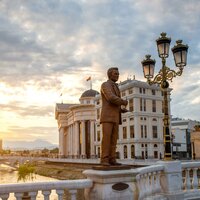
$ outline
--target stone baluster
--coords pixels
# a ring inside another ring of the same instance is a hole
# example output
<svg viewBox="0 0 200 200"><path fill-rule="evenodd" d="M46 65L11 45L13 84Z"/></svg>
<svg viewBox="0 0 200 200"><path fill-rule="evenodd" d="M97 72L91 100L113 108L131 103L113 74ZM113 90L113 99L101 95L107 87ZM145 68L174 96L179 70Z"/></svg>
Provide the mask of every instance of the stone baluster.
<svg viewBox="0 0 200 200"><path fill-rule="evenodd" d="M76 198L77 190L69 190L69 192L71 196L71 200L76 200Z"/></svg>
<svg viewBox="0 0 200 200"><path fill-rule="evenodd" d="M146 183L145 185L146 181L145 183L146 179L146 178L144 174L142 174L141 177L141 186L140 191L141 193L141 197L142 199L145 195L146 187ZM142 188L143 188L143 189L142 190Z"/></svg>
<svg viewBox="0 0 200 200"><path fill-rule="evenodd" d="M153 194L154 192L155 187L154 178L154 174L153 173L149 173L150 179L150 194Z"/></svg>
<svg viewBox="0 0 200 200"><path fill-rule="evenodd" d="M149 177L148 173L145 173L144 177L145 175L145 189L146 187L145 192L145 196L147 196L150 192L150 186L149 181Z"/></svg>
<svg viewBox="0 0 200 200"><path fill-rule="evenodd" d="M63 198L64 190L56 190L56 192L58 196L58 200L63 200Z"/></svg>
<svg viewBox="0 0 200 200"><path fill-rule="evenodd" d="M24 195L24 194L20 192L21 193L16 193L14 194L16 198L16 200L22 200L22 198Z"/></svg>
<svg viewBox="0 0 200 200"><path fill-rule="evenodd" d="M48 190L46 191L42 191L42 193L44 196L44 200L49 200L49 196L51 193L52 192Z"/></svg>
<svg viewBox="0 0 200 200"><path fill-rule="evenodd" d="M137 185L138 189L138 199L142 199L143 195L143 189L142 191L143 184L142 175L137 174L139 175L136 176Z"/></svg>
<svg viewBox="0 0 200 200"><path fill-rule="evenodd" d="M9 193L4 193L6 194L0 194L0 198L3 200L7 200L9 197Z"/></svg>
<svg viewBox="0 0 200 200"><path fill-rule="evenodd" d="M30 195L31 200L35 200L38 193L39 192L29 192L29 197Z"/></svg>
<svg viewBox="0 0 200 200"><path fill-rule="evenodd" d="M193 168L193 174L192 183L193 189L198 189L198 183L197 172L198 168Z"/></svg>
<svg viewBox="0 0 200 200"><path fill-rule="evenodd" d="M186 170L186 175L185 179L186 177L185 182L185 189L187 189L187 190L191 188L190 174L190 170L192 169L188 168Z"/></svg>
<svg viewBox="0 0 200 200"><path fill-rule="evenodd" d="M158 172L154 172L155 174L155 193L158 192L162 191L161 190L160 180L160 176L161 172L159 170Z"/></svg>

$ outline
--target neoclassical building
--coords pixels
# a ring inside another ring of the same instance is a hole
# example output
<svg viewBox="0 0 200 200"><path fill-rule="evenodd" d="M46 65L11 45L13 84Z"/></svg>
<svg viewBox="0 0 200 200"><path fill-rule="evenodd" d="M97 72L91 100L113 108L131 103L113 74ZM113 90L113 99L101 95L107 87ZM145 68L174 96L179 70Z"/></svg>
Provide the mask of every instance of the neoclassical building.
<svg viewBox="0 0 200 200"><path fill-rule="evenodd" d="M95 155L94 142L94 137L96 132L95 103L95 97L99 93L96 91L91 89L84 92L81 96L79 100L81 104L56 104L55 117L57 119L59 131L59 154L61 157L74 158L94 158L96 154Z"/></svg>
<svg viewBox="0 0 200 200"><path fill-rule="evenodd" d="M128 100L127 108L129 112L122 114L122 126L120 124L117 147L117 157L121 159L131 159L136 158L145 159L162 157L164 152L163 139L163 108L162 104L163 100L163 95L161 89L157 85L149 86L147 83L136 80L129 79L119 83L122 98L124 98ZM59 153L61 157L72 158L100 158L102 133L101 126L99 121L101 109L101 95L97 91L90 89L83 93L80 98L80 104L56 104L55 116L58 122L59 134Z"/></svg>

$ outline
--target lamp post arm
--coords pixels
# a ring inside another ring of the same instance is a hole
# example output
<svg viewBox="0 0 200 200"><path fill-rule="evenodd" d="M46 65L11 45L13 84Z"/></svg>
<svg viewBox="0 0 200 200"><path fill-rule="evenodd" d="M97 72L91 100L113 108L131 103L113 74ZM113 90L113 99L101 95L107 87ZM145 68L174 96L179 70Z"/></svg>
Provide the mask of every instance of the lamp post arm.
<svg viewBox="0 0 200 200"><path fill-rule="evenodd" d="M177 76L181 76L183 71L183 68L178 68L180 69L176 72L175 70L171 70L169 67L165 66L164 66L154 78L153 80L149 79L147 79L148 84L151 85L156 84L160 84L164 81L167 81L168 80L172 82L172 79Z"/></svg>

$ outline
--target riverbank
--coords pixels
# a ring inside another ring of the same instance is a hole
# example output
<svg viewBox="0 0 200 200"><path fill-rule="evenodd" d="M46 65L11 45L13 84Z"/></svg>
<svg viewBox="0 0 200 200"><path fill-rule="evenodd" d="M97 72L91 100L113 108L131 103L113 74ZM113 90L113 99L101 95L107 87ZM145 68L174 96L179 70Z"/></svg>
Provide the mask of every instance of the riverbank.
<svg viewBox="0 0 200 200"><path fill-rule="evenodd" d="M82 179L86 178L82 172L86 169L83 167L79 167L71 165L65 164L60 164L44 162L45 163L40 163L35 166L35 173L40 175L55 178L61 180L67 180Z"/></svg>
<svg viewBox="0 0 200 200"><path fill-rule="evenodd" d="M53 163L45 162L43 163L38 163L35 167L35 173L40 175L58 179L61 180L69 180L80 179L84 179L86 178L83 174L82 172L88 167L86 166L78 166L70 164L65 164ZM82 189L78 190L77 191L77 200L83 200L84 198L84 190ZM68 191L65 191L65 193L63 199L66 200L70 200L71 198Z"/></svg>

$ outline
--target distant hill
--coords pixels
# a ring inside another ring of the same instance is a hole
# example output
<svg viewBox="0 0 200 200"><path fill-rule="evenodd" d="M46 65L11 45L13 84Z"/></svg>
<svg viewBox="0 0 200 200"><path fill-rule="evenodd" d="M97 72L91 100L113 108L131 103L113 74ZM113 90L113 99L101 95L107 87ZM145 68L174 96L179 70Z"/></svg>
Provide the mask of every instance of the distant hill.
<svg viewBox="0 0 200 200"><path fill-rule="evenodd" d="M3 141L3 147L4 149L19 150L26 150L24 149L28 150L29 148L29 150L36 149L42 149L46 148L51 149L58 147L58 145L53 144L45 140L37 139L38 140L30 141Z"/></svg>

